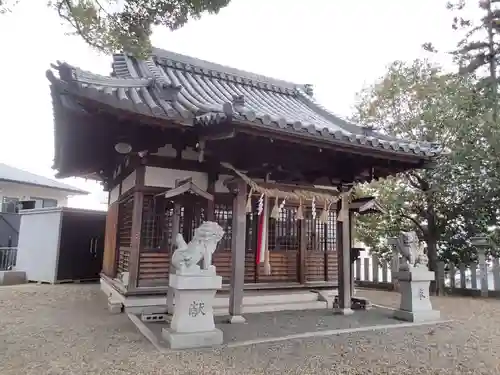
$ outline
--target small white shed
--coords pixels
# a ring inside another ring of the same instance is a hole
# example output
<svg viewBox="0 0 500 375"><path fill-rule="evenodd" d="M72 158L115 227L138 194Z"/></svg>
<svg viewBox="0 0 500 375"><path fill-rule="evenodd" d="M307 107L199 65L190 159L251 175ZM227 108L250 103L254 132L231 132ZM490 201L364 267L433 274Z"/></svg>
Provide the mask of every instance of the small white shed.
<svg viewBox="0 0 500 375"><path fill-rule="evenodd" d="M16 266L16 270L24 271L28 281L53 283L76 280L98 279L101 270L104 246L106 212L77 209L64 207L24 210L20 212L21 218Z"/></svg>

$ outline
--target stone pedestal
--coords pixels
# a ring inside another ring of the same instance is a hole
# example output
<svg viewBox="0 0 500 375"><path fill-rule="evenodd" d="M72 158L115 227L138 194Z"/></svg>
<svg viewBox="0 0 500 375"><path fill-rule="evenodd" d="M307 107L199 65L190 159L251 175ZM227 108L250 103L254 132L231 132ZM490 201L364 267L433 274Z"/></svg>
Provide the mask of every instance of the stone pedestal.
<svg viewBox="0 0 500 375"><path fill-rule="evenodd" d="M401 296L401 302L399 310L395 311L394 318L412 322L420 322L438 320L440 317L440 312L432 309L429 293L430 280L434 280L434 272L428 271L427 267L413 267L408 270L400 271L395 274L395 278L398 279Z"/></svg>
<svg viewBox="0 0 500 375"><path fill-rule="evenodd" d="M174 294L175 306L171 321L170 328L164 328L162 331L163 338L167 341L172 349L182 349L218 345L223 344L223 335L221 331L215 327L213 311L213 304L216 292L222 285L222 277L216 275L214 269L202 270L189 274L178 273L170 275L169 285Z"/></svg>
<svg viewBox="0 0 500 375"><path fill-rule="evenodd" d="M167 314L172 315L173 315L174 311L174 298L175 290L171 287L169 286L168 288L166 301L167 309Z"/></svg>

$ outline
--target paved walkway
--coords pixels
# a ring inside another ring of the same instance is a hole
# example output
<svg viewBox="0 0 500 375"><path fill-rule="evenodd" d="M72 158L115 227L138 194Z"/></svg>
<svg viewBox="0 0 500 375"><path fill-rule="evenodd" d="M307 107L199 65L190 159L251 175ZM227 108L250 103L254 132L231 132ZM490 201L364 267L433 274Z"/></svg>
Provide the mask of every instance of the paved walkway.
<svg viewBox="0 0 500 375"><path fill-rule="evenodd" d="M393 318L393 310L375 307L369 310L358 310L353 314L348 316L336 315L324 309L313 310L272 312L245 314L246 324L228 324L228 316L219 316L215 318L216 327L222 330L224 334L224 343L230 346L242 346L256 343L278 341L291 337L329 336L333 332L347 332L354 329L367 330L374 326L395 327L406 323ZM155 336L152 341L162 347L169 348L168 344L162 338L162 328L169 327L168 323L155 322L149 323L141 323L138 318L131 317L139 329L151 331L144 334L148 337Z"/></svg>
<svg viewBox="0 0 500 375"><path fill-rule="evenodd" d="M241 347L163 354L158 352L137 330L125 314L111 315L107 312L105 298L95 285L31 285L0 288L0 375L43 374L108 374L324 374L498 374L500 362L500 301L463 298L438 298L433 301L446 318L458 319L457 322L439 325L353 333L327 337L320 337ZM397 295L392 292L362 292L376 303L397 306Z"/></svg>

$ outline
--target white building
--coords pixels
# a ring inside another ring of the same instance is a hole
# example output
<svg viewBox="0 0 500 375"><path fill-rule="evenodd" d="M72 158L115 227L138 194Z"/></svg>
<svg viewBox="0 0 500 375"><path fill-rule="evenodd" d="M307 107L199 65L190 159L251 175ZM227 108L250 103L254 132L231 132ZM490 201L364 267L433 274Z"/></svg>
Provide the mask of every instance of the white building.
<svg viewBox="0 0 500 375"><path fill-rule="evenodd" d="M38 208L64 206L68 206L68 197L76 195L86 195L90 193L88 192L60 182L0 163L0 192L1 212L15 213L21 201L34 201L34 208Z"/></svg>

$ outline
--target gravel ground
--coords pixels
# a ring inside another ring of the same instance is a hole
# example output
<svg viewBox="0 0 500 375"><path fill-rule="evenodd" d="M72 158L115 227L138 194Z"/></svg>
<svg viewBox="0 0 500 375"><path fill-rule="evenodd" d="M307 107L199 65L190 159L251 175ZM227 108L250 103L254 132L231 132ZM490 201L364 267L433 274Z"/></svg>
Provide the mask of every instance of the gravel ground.
<svg viewBox="0 0 500 375"><path fill-rule="evenodd" d="M433 303L446 318L456 318L457 322L438 325L355 333L329 337L298 340L229 349L160 353L140 334L124 314L111 316L107 311L105 298L95 285L32 285L0 288L0 375L102 374L297 374L500 374L500 301L452 297L434 299ZM377 303L397 307L398 295L390 292L357 291Z"/></svg>

